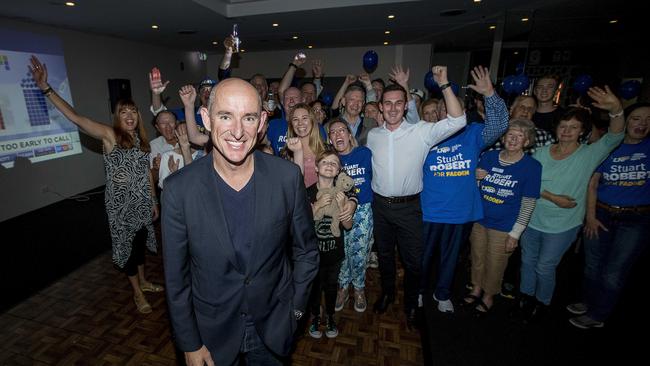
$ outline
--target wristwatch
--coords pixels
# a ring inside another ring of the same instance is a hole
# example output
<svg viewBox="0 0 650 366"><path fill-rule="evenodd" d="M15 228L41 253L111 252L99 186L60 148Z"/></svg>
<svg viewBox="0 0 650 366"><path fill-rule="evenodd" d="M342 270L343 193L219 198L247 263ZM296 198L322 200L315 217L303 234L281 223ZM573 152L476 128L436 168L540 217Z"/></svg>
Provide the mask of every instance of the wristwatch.
<svg viewBox="0 0 650 366"><path fill-rule="evenodd" d="M304 314L304 312L299 310L294 310L294 315L296 320L300 320Z"/></svg>

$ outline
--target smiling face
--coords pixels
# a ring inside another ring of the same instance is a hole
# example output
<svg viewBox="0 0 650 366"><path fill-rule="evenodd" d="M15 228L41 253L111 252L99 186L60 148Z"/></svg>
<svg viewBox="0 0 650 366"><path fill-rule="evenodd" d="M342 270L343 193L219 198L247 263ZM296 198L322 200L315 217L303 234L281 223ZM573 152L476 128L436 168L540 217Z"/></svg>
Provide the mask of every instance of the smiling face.
<svg viewBox="0 0 650 366"><path fill-rule="evenodd" d="M627 124L626 135L632 139L641 140L647 137L648 133L650 130L650 107L641 107L637 108L631 112L627 119Z"/></svg>
<svg viewBox="0 0 650 366"><path fill-rule="evenodd" d="M338 156L335 154L327 154L318 161L316 167L316 173L320 176L325 178L329 178L333 179L340 173L341 163Z"/></svg>
<svg viewBox="0 0 650 366"><path fill-rule="evenodd" d="M363 93L360 91L354 90L356 91L350 91L345 94L341 104L345 107L345 113L351 117L355 118L359 116L362 110L365 101ZM352 123L353 121L349 121Z"/></svg>
<svg viewBox="0 0 650 366"><path fill-rule="evenodd" d="M434 123L438 121L437 106L439 105L436 103L429 103L431 104L427 104L422 108L423 120Z"/></svg>
<svg viewBox="0 0 650 366"><path fill-rule="evenodd" d="M572 118L568 120L561 120L556 129L556 135L559 142L566 142L564 143L573 142L577 142L580 136L584 129L583 125L580 121L575 118Z"/></svg>
<svg viewBox="0 0 650 366"><path fill-rule="evenodd" d="M336 121L331 123L330 122L328 134L330 142L334 147L336 151L342 154L348 154L352 149L352 137L347 127L344 122L340 121Z"/></svg>
<svg viewBox="0 0 650 366"><path fill-rule="evenodd" d="M209 127L213 144L215 148L213 152L215 160L224 161L231 165L240 165L244 163L255 146L257 141L257 135L261 132L266 121L267 115L261 108L260 98L255 88L243 80L232 78L222 82L215 87L213 101L204 119L209 120Z"/></svg>
<svg viewBox="0 0 650 366"><path fill-rule="evenodd" d="M516 127L510 127L507 131L503 138L504 146L507 151L512 152L521 152L525 146L527 146L529 142L525 132L521 129Z"/></svg>
<svg viewBox="0 0 650 366"><path fill-rule="evenodd" d="M319 102L315 102L312 107L312 111L316 117L318 123L321 124L325 121L326 117L326 113L324 109L323 110L323 105Z"/></svg>
<svg viewBox="0 0 650 366"><path fill-rule="evenodd" d="M534 94L539 102L550 102L554 96L557 85L557 81L552 78L541 78L536 84L534 88Z"/></svg>
<svg viewBox="0 0 650 366"><path fill-rule="evenodd" d="M175 117L171 112L164 111L160 112L156 118L156 122L155 127L158 132L164 137L167 143L174 144L176 143L176 137L174 131L177 125L177 121Z"/></svg>
<svg viewBox="0 0 650 366"><path fill-rule="evenodd" d="M123 130L131 134L137 133L138 123L138 113L136 108L132 106L126 105L119 109L118 115L120 126Z"/></svg>
<svg viewBox="0 0 650 366"><path fill-rule="evenodd" d="M379 109L376 104L367 104L364 108L364 116L368 118L371 118L375 120L378 120L378 116L380 112Z"/></svg>
<svg viewBox="0 0 650 366"><path fill-rule="evenodd" d="M389 130L394 130L401 124L404 114L406 106L406 97L404 92L397 90L391 90L383 93L382 100L380 106L384 120Z"/></svg>
<svg viewBox="0 0 650 366"><path fill-rule="evenodd" d="M294 87L290 87L284 92L283 99L283 106L286 114L288 114L291 109L297 104L301 102L302 96L301 91Z"/></svg>
<svg viewBox="0 0 650 366"><path fill-rule="evenodd" d="M531 120L536 110L536 103L533 97L526 97L522 98L511 107L510 115L512 119L522 119Z"/></svg>
<svg viewBox="0 0 650 366"><path fill-rule="evenodd" d="M301 138L309 136L310 133L313 127L313 123L310 114L308 110L301 108L296 108L292 113L290 122L293 130L296 136L297 137Z"/></svg>

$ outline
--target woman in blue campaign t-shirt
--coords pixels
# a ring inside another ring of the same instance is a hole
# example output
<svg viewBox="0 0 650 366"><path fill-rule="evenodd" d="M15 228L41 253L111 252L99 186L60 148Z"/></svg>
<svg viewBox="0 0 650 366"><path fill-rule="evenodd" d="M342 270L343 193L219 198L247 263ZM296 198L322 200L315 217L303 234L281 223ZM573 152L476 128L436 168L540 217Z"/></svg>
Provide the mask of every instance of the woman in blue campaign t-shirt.
<svg viewBox="0 0 650 366"><path fill-rule="evenodd" d="M371 205L372 197L371 182L372 176L371 151L363 146L356 146L356 140L352 135L347 123L339 119L329 123L329 141L339 153L344 169L348 175L354 179L358 203L353 219L353 228L345 233L345 258L342 264L339 279L339 291L337 297L336 308L338 312L343 308L349 297L348 288L351 282L354 288L354 307L357 312L365 311L367 304L364 290L365 284L366 265L370 248L371 237L373 229L373 219Z"/></svg>
<svg viewBox="0 0 650 366"><path fill-rule="evenodd" d="M569 305L567 309L578 316L570 319L571 324L580 328L601 327L609 316L617 302L628 275L636 260L647 246L650 223L650 141L647 134L650 129L650 103L638 103L626 108L627 126L624 142L609 155L592 176L588 190L586 216L584 232L585 263L583 293L583 302Z"/></svg>
<svg viewBox="0 0 650 366"><path fill-rule="evenodd" d="M510 121L509 129L502 139L504 149L487 152L481 158L476 178L480 179L479 188L482 200L484 218L474 224L470 237L472 265L471 275L472 291L465 298L466 304L472 304L481 315L488 312L492 305L494 295L500 292L502 278L510 256L517 246L520 235L525 230L540 192L542 165L525 153L524 149L535 144L535 127L530 120L515 119Z"/></svg>

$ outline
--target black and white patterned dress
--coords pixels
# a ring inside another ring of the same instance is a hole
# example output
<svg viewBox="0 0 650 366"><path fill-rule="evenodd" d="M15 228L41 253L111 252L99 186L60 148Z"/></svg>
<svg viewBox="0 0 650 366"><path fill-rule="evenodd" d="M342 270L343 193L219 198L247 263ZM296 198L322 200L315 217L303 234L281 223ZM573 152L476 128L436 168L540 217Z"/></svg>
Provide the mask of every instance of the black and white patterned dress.
<svg viewBox="0 0 650 366"><path fill-rule="evenodd" d="M136 147L124 149L116 145L109 154L103 153L106 177L105 204L112 241L112 258L115 264L121 268L125 266L131 252L132 242L136 234L142 227L146 227L147 233L146 247L152 252L156 252L156 240L152 220L152 206L151 187L149 179L149 154ZM141 141L136 137L135 146L139 146Z"/></svg>

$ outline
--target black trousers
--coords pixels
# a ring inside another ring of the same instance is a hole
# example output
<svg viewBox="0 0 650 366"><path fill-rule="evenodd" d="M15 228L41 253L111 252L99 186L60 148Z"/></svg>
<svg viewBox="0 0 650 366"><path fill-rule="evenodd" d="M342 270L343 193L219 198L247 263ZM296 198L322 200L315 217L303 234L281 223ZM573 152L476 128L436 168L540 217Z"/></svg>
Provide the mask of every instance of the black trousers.
<svg viewBox="0 0 650 366"><path fill-rule="evenodd" d="M423 250L423 228L422 213L419 198L403 203L390 203L375 196L372 204L374 225L374 237L378 252L379 268L383 293L389 296L395 296L396 290L395 284L396 278L396 256L395 249L396 244L405 271L404 282L404 305L406 313L417 307L418 290L421 273L421 265Z"/></svg>
<svg viewBox="0 0 650 366"><path fill-rule="evenodd" d="M312 287L312 291L310 295L309 305L312 315L320 315L321 294L324 292L325 302L325 315L334 315L335 311L335 305L338 287L338 278L342 262L342 259L332 264L320 264L317 276L314 280Z"/></svg>
<svg viewBox="0 0 650 366"><path fill-rule="evenodd" d="M122 270L127 276L133 276L138 274L137 267L145 263L145 258L146 242L148 233L146 228L142 227L136 234L133 240L132 245L131 252L129 258L127 262Z"/></svg>

